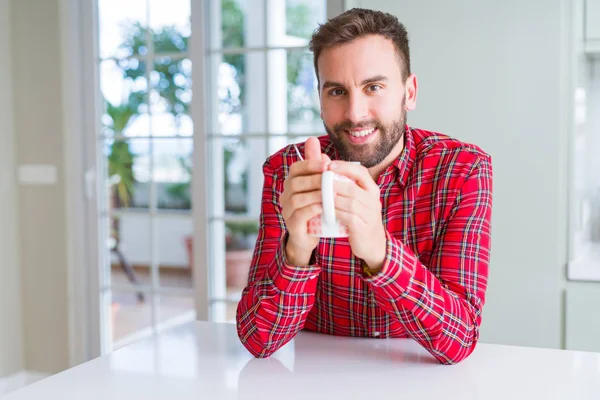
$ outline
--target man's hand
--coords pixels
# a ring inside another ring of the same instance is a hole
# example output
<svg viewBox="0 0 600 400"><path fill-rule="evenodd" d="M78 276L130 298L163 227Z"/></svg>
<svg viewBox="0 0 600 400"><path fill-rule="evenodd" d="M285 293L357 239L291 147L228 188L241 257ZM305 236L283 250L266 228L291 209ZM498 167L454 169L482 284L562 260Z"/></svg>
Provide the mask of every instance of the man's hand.
<svg viewBox="0 0 600 400"><path fill-rule="evenodd" d="M367 168L363 166L341 161L334 161L327 168L349 178L354 182L334 181L336 217L339 221L348 226L349 230L349 241L354 255L364 260L371 270L376 271L380 270L385 259L386 241L386 234L382 219L381 210L380 191L378 186L373 180Z"/></svg>
<svg viewBox="0 0 600 400"><path fill-rule="evenodd" d="M320 143L317 138L312 137L305 142L305 160L294 163L290 168L290 172L284 183L284 189L280 199L280 205L282 209L282 215L287 227L288 235L286 246L286 256L289 263L293 265L305 265L309 263L312 252L319 242L319 238L308 235L307 222L312 218L322 213L321 176L330 160L328 156L321 153Z"/></svg>

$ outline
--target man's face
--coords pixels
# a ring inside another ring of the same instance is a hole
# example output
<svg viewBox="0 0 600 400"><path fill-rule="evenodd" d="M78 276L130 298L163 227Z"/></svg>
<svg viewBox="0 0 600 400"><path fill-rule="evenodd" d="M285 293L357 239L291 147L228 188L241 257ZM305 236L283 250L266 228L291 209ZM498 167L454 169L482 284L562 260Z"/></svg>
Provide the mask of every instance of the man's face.
<svg viewBox="0 0 600 400"><path fill-rule="evenodd" d="M412 75L405 84L402 78L402 67L392 41L380 35L369 35L339 46L324 49L321 53L318 62L320 88L321 114L326 130L340 154L341 158L348 161L359 161L363 166L372 167L384 161L397 145L401 147L406 121L406 111L414 106L415 93L411 93L411 85L416 93L416 81Z"/></svg>

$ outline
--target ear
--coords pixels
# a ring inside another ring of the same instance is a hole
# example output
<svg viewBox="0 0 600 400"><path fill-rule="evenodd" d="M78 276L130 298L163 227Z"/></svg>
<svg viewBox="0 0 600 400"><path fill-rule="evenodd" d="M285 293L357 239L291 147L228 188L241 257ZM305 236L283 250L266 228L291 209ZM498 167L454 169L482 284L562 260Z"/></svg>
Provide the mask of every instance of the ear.
<svg viewBox="0 0 600 400"><path fill-rule="evenodd" d="M411 111L416 108L417 92L418 89L417 78L415 74L411 74L407 79L405 83L405 99L406 97L405 107L407 111Z"/></svg>

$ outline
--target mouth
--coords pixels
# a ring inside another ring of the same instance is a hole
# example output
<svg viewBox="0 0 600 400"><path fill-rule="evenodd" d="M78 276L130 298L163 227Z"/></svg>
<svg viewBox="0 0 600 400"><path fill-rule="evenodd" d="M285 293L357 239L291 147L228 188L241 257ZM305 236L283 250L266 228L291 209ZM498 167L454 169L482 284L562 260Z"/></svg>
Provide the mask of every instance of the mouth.
<svg viewBox="0 0 600 400"><path fill-rule="evenodd" d="M357 129L347 130L344 131L348 137L351 143L356 144L364 144L370 142L375 136L378 131L378 128L365 128L361 129Z"/></svg>

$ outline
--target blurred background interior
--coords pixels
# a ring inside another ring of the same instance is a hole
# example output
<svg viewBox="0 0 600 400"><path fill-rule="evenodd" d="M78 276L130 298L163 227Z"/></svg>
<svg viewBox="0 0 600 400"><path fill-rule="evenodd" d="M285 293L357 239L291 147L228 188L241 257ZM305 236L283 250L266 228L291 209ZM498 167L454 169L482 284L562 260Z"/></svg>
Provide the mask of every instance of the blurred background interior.
<svg viewBox="0 0 600 400"><path fill-rule="evenodd" d="M347 9L360 5L393 13L407 26L411 43L412 68L419 80L418 110L408 114L409 125L441 132L479 145L493 156L494 176L493 246L488 293L481 332L482 342L592 351L600 350L600 203L600 0L458 1L424 0L125 0L0 0L0 392L63 370L157 332L198 318L233 323L237 301L245 283L257 233L264 158L286 145L323 133L309 39L317 25Z"/></svg>

